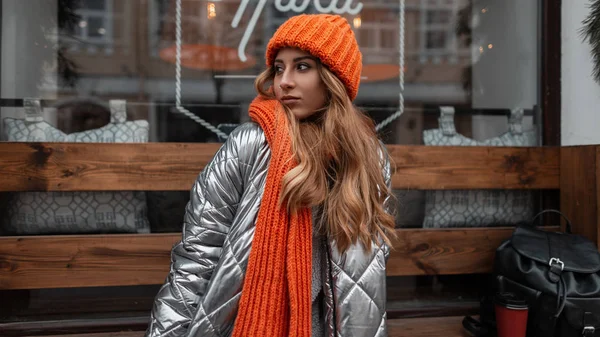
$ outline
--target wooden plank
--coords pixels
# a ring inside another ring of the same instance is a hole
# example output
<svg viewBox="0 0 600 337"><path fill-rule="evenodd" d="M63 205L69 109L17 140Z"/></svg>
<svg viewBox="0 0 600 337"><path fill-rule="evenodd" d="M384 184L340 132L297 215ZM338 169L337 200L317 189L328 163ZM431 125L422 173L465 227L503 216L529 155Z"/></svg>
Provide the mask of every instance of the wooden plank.
<svg viewBox="0 0 600 337"><path fill-rule="evenodd" d="M562 19L562 14L563 4L567 5L569 2L562 0L543 0L538 3L541 9L539 18L540 22L540 60L541 68L539 73L541 78L540 88L541 108L541 113L535 108L536 114L535 120L542 122L542 145L547 146L561 146L561 118L562 104L561 100L562 76L562 39L557 39L556 36L561 36L562 27L565 23Z"/></svg>
<svg viewBox="0 0 600 337"><path fill-rule="evenodd" d="M487 273L492 271L494 257L496 248L512 234L513 228L468 228L456 229L428 229L398 230L398 238L394 245L395 249L391 253L387 266L387 273L394 276L407 275L430 275Z"/></svg>
<svg viewBox="0 0 600 337"><path fill-rule="evenodd" d="M574 232L582 235L596 243L598 238L598 215L597 211L598 203L597 197L596 162L596 158L597 150L595 146L570 146L561 148L560 187L560 209L572 222ZM552 217L550 221L558 222L558 217Z"/></svg>
<svg viewBox="0 0 600 337"><path fill-rule="evenodd" d="M149 320L149 316L138 316L131 317L91 318L83 319L61 318L62 319L31 321L21 321L6 323L0 323L0 329L3 337L20 336L50 335L59 336L73 336L78 333L79 336L100 337L112 336L117 337L132 337L138 335L130 333L135 331L143 334L148 325Z"/></svg>
<svg viewBox="0 0 600 337"><path fill-rule="evenodd" d="M99 191L122 190L157 190L161 191L178 190L189 190L198 174L215 154L221 144L159 143L129 144L113 144L97 143L93 144L61 143L0 143L0 191Z"/></svg>
<svg viewBox="0 0 600 337"><path fill-rule="evenodd" d="M596 218L597 230L596 228L597 235L597 239L596 243L600 251L600 194L600 146L597 146L596 149L596 173L595 171L596 177Z"/></svg>
<svg viewBox="0 0 600 337"><path fill-rule="evenodd" d="M169 269L171 248L180 238L179 234L127 234L121 235L44 236L30 237L0 237L0 289L25 289L157 284L163 283ZM479 228L477 229L401 229L388 263L388 275L398 276L444 274L486 273L492 271L493 259L495 250L501 242L510 236L512 228Z"/></svg>
<svg viewBox="0 0 600 337"><path fill-rule="evenodd" d="M160 191L189 190L198 174L214 155L221 144L177 143L113 144L99 143L92 144L70 143L0 143L0 191L71 191L156 190ZM399 189L482 189L487 188L510 189L557 189L559 185L559 147L448 147L387 145L395 166L393 178L393 187Z"/></svg>
<svg viewBox="0 0 600 337"><path fill-rule="evenodd" d="M469 336L462 327L462 316L453 316L449 317L436 317L416 318L388 319L388 333L389 337L429 337L434 336L457 337L465 337ZM126 331L122 332L109 332L99 333L77 334L57 334L46 337L144 337L144 331Z"/></svg>
<svg viewBox="0 0 600 337"><path fill-rule="evenodd" d="M43 335L46 337L142 337L145 335L145 331L126 331L122 332L109 332L99 333L79 334L75 334ZM30 335L26 337L32 337L35 335Z"/></svg>
<svg viewBox="0 0 600 337"><path fill-rule="evenodd" d="M470 335L466 332L462 326L462 316L458 317L453 316L449 317L438 317L416 318L393 319L388 321L388 333L389 337L430 337L434 336L455 337L469 337Z"/></svg>
<svg viewBox="0 0 600 337"><path fill-rule="evenodd" d="M171 247L180 238L180 234L158 234L140 235L132 234L130 235L82 235L15 237L0 237L0 289L23 289L131 285L158 284L163 282L169 269Z"/></svg>
<svg viewBox="0 0 600 337"><path fill-rule="evenodd" d="M392 184L396 188L408 188L425 190L432 189L557 189L559 184L559 148L551 147L462 147L440 146L390 146L389 150L396 167Z"/></svg>

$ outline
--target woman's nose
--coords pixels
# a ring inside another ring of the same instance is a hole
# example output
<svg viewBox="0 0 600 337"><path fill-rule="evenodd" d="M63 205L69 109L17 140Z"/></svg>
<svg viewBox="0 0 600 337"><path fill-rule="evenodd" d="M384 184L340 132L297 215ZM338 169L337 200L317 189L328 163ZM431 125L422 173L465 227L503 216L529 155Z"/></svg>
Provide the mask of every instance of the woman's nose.
<svg viewBox="0 0 600 337"><path fill-rule="evenodd" d="M282 75L280 84L281 88L290 89L294 87L295 85L294 79L293 76L290 71L286 70Z"/></svg>

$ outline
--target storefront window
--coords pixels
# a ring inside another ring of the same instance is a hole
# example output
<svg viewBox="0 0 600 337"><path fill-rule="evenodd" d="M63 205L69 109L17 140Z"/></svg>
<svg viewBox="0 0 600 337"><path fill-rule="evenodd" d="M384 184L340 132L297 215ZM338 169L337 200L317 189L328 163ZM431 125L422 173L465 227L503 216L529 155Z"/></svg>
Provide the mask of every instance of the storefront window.
<svg viewBox="0 0 600 337"><path fill-rule="evenodd" d="M457 127L464 136L485 140L507 130L510 110L523 109L525 113L524 123L537 131L543 113L539 107L538 3L510 1L427 0L311 1L203 1L181 0L181 106L215 126L241 123L247 120L246 109L255 94L252 84L255 75L264 68L263 54L269 37L286 18L301 12L308 13L329 12L335 9L348 19L355 31L364 56L363 80L356 103L377 121L386 143L407 144L423 144L423 131L436 125L440 105L457 107ZM68 132L68 126L79 112L65 113L56 108L76 99L81 110L85 97L105 102L115 98L128 100L129 119L144 119L150 123L149 141L218 141L218 134L206 129L205 137L171 138L169 119L187 117L174 109L176 94L176 0L129 1L99 0L36 0L35 8L15 0L2 1L2 118L22 116L22 98L42 98L45 121ZM191 123L187 133L197 135ZM386 124L380 124L392 115L396 116ZM404 102L401 109L399 94ZM401 65L404 77L400 78Z"/></svg>

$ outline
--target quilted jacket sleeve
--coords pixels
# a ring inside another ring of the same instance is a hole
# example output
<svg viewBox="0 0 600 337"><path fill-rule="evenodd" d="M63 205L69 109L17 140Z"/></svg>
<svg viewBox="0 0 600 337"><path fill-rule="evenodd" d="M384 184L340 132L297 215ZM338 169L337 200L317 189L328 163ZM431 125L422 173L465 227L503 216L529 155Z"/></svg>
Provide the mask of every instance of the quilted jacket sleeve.
<svg viewBox="0 0 600 337"><path fill-rule="evenodd" d="M157 294L151 314L151 320L145 336L150 337L174 337L185 336L191 320L197 310L197 306L204 294L216 264L221 254L223 244L235 215L244 184L245 171L248 163L241 160L238 152L243 143L248 143L247 132L245 136L245 126L241 126L231 134L226 143L221 147L212 160L199 175L192 188L189 202L186 208L183 224L182 240L173 247L171 254L171 267L165 283Z"/></svg>

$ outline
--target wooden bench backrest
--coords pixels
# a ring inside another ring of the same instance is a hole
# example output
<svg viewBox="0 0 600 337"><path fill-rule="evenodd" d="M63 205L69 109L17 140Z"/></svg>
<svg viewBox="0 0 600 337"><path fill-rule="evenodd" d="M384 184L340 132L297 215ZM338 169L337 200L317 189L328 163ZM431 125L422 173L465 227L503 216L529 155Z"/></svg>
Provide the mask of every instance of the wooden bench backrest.
<svg viewBox="0 0 600 337"><path fill-rule="evenodd" d="M31 143L0 143L0 192L19 191L102 191L125 190L160 191L189 190L198 174L214 155L221 144L170 143L118 144ZM157 284L163 283L169 268L171 246L180 238L180 233L167 234L137 234L0 237L0 289L22 289ZM446 189L528 189L537 190L560 189L560 147L452 147L387 145L394 164L392 185L396 189L441 190ZM388 265L388 275L394 276L481 273L490 272L495 248L512 233L512 228L472 228L468 229L400 229Z"/></svg>

